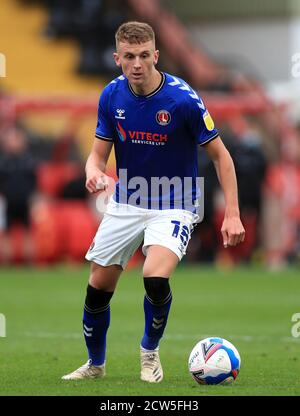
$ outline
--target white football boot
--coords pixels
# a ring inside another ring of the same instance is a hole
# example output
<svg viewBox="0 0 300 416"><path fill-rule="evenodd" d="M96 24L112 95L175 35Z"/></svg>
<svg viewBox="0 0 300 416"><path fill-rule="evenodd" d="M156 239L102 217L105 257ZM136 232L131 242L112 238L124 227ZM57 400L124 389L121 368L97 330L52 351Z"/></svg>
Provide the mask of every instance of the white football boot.
<svg viewBox="0 0 300 416"><path fill-rule="evenodd" d="M162 381L163 377L163 370L160 361L158 348L151 351L147 350L143 350L142 347L140 351L141 361L141 380L146 381L152 383L157 383Z"/></svg>
<svg viewBox="0 0 300 416"><path fill-rule="evenodd" d="M104 377L106 373L105 368L105 364L104 364L100 366L95 366L91 364L91 360L88 360L87 363L86 363L74 371L62 377L63 380L72 380L89 379L100 378Z"/></svg>

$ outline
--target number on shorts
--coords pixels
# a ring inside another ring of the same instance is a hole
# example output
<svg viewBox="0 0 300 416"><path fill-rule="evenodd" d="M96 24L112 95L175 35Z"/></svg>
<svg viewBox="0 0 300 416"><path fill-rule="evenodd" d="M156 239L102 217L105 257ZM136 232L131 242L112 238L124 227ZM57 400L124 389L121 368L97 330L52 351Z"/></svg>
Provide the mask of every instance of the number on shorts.
<svg viewBox="0 0 300 416"><path fill-rule="evenodd" d="M171 223L174 224L174 227L172 235L173 237L177 238L180 231L180 239L184 246L186 246L189 240L189 237L190 233L189 228L185 225L181 226L180 221L172 220Z"/></svg>

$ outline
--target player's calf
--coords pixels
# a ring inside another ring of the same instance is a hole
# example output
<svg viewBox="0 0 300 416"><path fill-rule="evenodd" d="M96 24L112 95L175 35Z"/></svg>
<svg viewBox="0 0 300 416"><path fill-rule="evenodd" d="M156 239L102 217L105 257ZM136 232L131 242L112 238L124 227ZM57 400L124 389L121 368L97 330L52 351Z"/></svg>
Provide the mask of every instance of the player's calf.
<svg viewBox="0 0 300 416"><path fill-rule="evenodd" d="M165 329L172 300L172 295L168 278L154 277L148 277L143 279L146 292L144 299L145 329L141 344L142 348L149 350L154 350L158 347L159 342L163 335Z"/></svg>
<svg viewBox="0 0 300 416"><path fill-rule="evenodd" d="M89 284L87 288L87 293L85 301L83 317L83 331L88 352L91 363L96 366L102 365L105 361L106 345L106 336L110 321L110 307L109 302L114 292L107 292L103 290L95 288Z"/></svg>
<svg viewBox="0 0 300 416"><path fill-rule="evenodd" d="M163 378L163 372L159 357L158 349L159 343L163 335L167 322L172 300L172 295L168 278L156 277L148 277L143 279L146 293L144 300L145 325L144 334L141 343L141 379L150 382L160 382Z"/></svg>

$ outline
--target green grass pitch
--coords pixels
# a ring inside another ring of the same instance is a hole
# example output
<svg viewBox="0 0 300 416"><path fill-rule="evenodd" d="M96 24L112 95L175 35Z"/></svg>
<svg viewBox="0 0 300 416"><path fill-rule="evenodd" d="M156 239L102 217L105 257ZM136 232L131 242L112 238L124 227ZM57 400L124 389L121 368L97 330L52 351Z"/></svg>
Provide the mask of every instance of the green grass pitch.
<svg viewBox="0 0 300 416"><path fill-rule="evenodd" d="M199 266L190 267L182 263L172 277L173 303L166 332L161 344L160 353L165 375L163 382L153 385L139 380L139 345L143 327L143 286L140 269L127 271L123 274L111 303L111 324L108 335L107 366L107 375L105 379L72 382L62 381L60 377L83 364L87 359L85 346L81 331L82 308L89 269L87 265L77 268L62 266L46 269L17 268L13 269L0 269L0 312L6 317L6 337L0 337L0 396L40 395L53 396L91 395L98 396L166 396L251 395L300 395L300 338L291 336L292 316L300 311L300 283L299 270L289 269L276 273L255 267L224 270ZM241 371L236 381L231 386L207 386L197 385L188 372L187 365L188 355L197 341L208 336L218 336L226 338L236 346L242 358Z"/></svg>

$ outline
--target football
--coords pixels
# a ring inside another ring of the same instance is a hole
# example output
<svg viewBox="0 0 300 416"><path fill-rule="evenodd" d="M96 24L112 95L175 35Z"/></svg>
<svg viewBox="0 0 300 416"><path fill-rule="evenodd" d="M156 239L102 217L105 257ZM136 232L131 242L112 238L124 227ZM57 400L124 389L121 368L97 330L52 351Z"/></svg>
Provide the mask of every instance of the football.
<svg viewBox="0 0 300 416"><path fill-rule="evenodd" d="M196 382L200 384L228 384L233 382L239 374L241 362L241 359L238 351L234 345L225 339L217 337L213 337L209 338L206 338L198 342L191 351L188 362L188 368L190 373Z"/></svg>

